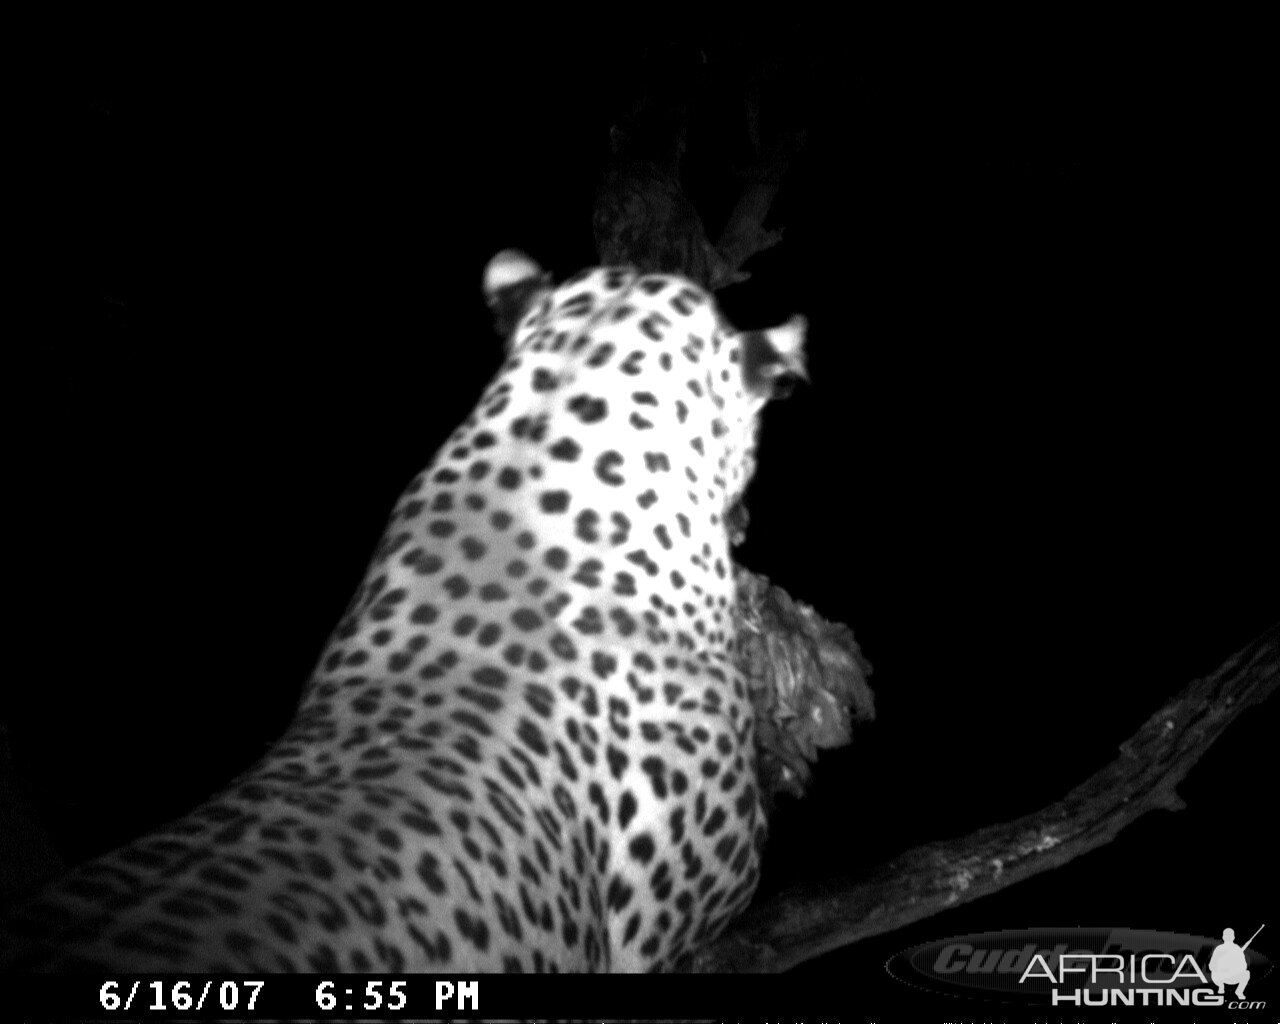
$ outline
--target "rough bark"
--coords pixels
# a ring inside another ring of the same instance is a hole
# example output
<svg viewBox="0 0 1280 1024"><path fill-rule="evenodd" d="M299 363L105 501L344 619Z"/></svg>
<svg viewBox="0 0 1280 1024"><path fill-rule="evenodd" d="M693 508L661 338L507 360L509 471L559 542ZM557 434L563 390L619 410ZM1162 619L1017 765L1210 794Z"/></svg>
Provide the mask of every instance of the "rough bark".
<svg viewBox="0 0 1280 1024"><path fill-rule="evenodd" d="M1237 716L1271 696L1280 682L1280 626L1278 622L1208 676L1196 680L1155 712L1120 749L1119 756L1057 802L1012 822L989 826L958 840L930 844L910 850L864 877L832 890L830 883L806 884L758 905L694 958L689 969L696 972L780 972L830 951L906 925L962 903L986 896L1104 845L1141 816L1154 809L1179 810L1184 806L1176 787Z"/></svg>

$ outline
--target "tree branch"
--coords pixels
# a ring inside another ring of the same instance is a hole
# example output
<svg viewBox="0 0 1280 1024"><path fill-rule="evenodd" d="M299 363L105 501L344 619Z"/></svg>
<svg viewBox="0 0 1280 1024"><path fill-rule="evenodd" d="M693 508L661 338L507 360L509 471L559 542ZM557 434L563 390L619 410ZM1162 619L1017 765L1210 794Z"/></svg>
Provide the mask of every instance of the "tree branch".
<svg viewBox="0 0 1280 1024"><path fill-rule="evenodd" d="M1280 622L1209 675L1194 682L1148 718L1134 736L1121 745L1118 758L1071 791L1063 800L1013 822L983 828L964 838L917 847L875 870L871 877L832 891L829 884L804 885L778 895L737 920L718 941L697 953L688 969L698 972L778 972L857 941L902 927L962 903L984 897L1109 843L1121 830L1152 809L1180 810L1184 805L1175 788L1239 713L1268 699L1280 683Z"/></svg>

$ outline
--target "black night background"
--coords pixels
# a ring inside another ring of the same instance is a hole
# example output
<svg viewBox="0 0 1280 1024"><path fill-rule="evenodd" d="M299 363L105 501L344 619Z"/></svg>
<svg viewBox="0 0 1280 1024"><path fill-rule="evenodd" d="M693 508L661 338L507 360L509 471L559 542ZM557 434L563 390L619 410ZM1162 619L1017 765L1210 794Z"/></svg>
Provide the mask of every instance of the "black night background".
<svg viewBox="0 0 1280 1024"><path fill-rule="evenodd" d="M785 241L748 264L753 280L721 293L722 308L742 327L806 315L812 383L767 411L742 563L853 631L872 665L879 720L821 762L812 796L777 811L764 884L867 870L906 848L1035 811L1098 769L1155 709L1280 619L1276 382L1263 367L1276 342L1264 275L1261 69L1245 53L1194 42L1056 48L1037 35L983 52L810 23L671 34L694 53L808 56L772 100L806 132L770 217ZM590 206L630 70L660 35L510 30L458 44L437 24L367 22L265 30L160 29L146 59L106 45L79 68L52 133L49 318L8 387L24 429L13 472L28 533L14 544L35 568L11 644L36 651L35 664L5 689L7 799L14 802L6 900L57 857L74 864L185 812L258 758L286 725L300 689L361 575L398 493L466 414L503 357L480 294L480 271L498 249L521 247L561 279L594 262ZM1186 810L1148 815L1100 850L992 896L802 966L789 984L836 992L847 1021L874 1007L889 1020L914 997L882 970L893 952L941 935L1033 926L1120 925L1208 934L1280 924L1274 862L1275 700L1232 726L1180 787ZM685 184L711 229L727 215L738 123L733 95L706 89L690 131ZM1274 977L1253 994L1280 1005Z"/></svg>

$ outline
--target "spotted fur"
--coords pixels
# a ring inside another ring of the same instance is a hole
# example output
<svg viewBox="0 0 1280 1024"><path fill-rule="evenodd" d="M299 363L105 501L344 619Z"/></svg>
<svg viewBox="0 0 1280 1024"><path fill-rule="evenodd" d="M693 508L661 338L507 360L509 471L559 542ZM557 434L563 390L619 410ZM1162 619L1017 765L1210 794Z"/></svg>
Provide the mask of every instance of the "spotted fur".
<svg viewBox="0 0 1280 1024"><path fill-rule="evenodd" d="M489 267L490 300L512 329L505 362L471 414L401 497L357 593L319 660L292 725L263 761L194 813L73 872L16 917L5 956L10 967L105 967L136 970L479 970L659 970L717 934L753 895L765 829L754 770L752 710L735 664L734 588L726 517L752 476L758 414L781 378L802 371L802 320L770 332L739 333L722 320L709 294L681 278L599 268L554 288L528 258L502 253Z"/></svg>

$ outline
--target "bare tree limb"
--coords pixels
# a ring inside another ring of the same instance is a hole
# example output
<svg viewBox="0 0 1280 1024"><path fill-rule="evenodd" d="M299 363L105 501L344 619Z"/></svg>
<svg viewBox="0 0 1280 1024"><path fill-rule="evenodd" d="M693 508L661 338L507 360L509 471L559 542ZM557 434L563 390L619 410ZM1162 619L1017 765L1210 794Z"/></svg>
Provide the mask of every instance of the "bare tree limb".
<svg viewBox="0 0 1280 1024"><path fill-rule="evenodd" d="M779 244L783 231L764 226L792 160L805 146L805 131L799 126L766 116L762 77L795 77L801 73L785 53L773 54L769 60L733 58L718 74L724 82L749 79L741 88L746 132L740 142L749 148L749 156L735 174L738 181L733 209L719 239L712 244L697 208L686 192L682 174L691 109L697 104L697 92L688 76L690 54L677 50L652 52L644 66L652 78L651 89L633 97L629 110L618 112L625 127L615 124L610 131L613 155L596 189L592 218L598 256L605 265L631 265L645 272L680 273L713 292L750 279L743 265L754 256ZM700 69L706 55L698 51L696 65Z"/></svg>
<svg viewBox="0 0 1280 1024"><path fill-rule="evenodd" d="M1180 810L1184 805L1175 789L1210 746L1242 711L1266 701L1280 683L1280 622L1209 675L1195 681L1148 718L1134 736L1120 746L1119 757L1051 806L1012 822L983 828L962 839L917 847L877 869L871 876L835 890L819 882L790 890L750 910L718 940L695 956L689 970L700 972L778 972L857 941L902 927L962 903L984 897L1106 844L1124 828L1153 809Z"/></svg>
<svg viewBox="0 0 1280 1024"><path fill-rule="evenodd" d="M740 272L743 264L753 256L781 243L782 229L766 229L764 225L790 164L792 154L803 147L803 133L796 134L756 153L751 166L747 169L732 212L716 244L716 249L731 272L731 281L745 280L747 275Z"/></svg>

